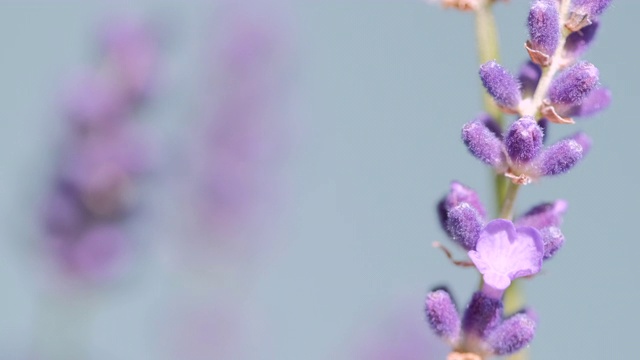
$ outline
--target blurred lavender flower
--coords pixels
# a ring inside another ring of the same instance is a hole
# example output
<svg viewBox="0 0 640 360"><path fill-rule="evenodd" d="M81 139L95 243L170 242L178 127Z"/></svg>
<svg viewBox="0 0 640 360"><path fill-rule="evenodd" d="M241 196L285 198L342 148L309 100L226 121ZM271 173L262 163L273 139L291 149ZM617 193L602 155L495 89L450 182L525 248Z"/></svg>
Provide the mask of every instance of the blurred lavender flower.
<svg viewBox="0 0 640 360"><path fill-rule="evenodd" d="M288 51L288 38L277 6L264 7L252 2L242 4L229 2L224 9L225 17L219 26L224 37L219 38L214 53L213 87L209 91L212 96L204 128L198 136L203 141L196 157L197 197L201 216L209 228L221 236L234 237L252 227L257 214L265 214L273 209L261 211L260 206L272 206L265 198L273 196L275 167L282 159L283 140L286 93L285 61ZM274 16L265 16L260 12L270 12Z"/></svg>
<svg viewBox="0 0 640 360"><path fill-rule="evenodd" d="M147 89L156 63L155 41L143 24L127 21L111 23L104 33L108 34L101 50L105 57L102 67L94 72L75 78L67 89L63 104L70 131L67 136L51 194L44 207L45 237L50 239L49 245L54 251L56 260L65 272L75 278L93 280L110 279L123 271L132 248L122 226L134 203L135 185L136 178L146 172L149 164L146 149L130 121L142 95L141 88ZM141 51L147 55L136 54Z"/></svg>

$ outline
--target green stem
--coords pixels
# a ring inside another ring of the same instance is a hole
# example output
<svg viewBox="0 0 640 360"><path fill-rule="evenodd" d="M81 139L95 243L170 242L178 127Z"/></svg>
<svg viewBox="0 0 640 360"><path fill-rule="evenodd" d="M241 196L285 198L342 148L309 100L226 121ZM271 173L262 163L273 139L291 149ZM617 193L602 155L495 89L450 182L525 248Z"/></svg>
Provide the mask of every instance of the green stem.
<svg viewBox="0 0 640 360"><path fill-rule="evenodd" d="M520 185L510 181L507 182L507 186L499 217L504 219L511 220L513 217L513 209L517 195Z"/></svg>

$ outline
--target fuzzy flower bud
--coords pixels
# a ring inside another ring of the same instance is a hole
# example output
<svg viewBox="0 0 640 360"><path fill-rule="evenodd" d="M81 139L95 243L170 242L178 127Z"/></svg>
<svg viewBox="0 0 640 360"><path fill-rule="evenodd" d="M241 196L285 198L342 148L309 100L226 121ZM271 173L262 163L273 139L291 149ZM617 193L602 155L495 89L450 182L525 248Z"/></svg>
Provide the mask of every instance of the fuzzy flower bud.
<svg viewBox="0 0 640 360"><path fill-rule="evenodd" d="M595 38L596 33L599 26L599 24L597 21L589 25L584 27L578 31L573 32L567 37L564 48L565 53L564 57L571 59L576 59L583 55L588 49L592 43Z"/></svg>
<svg viewBox="0 0 640 360"><path fill-rule="evenodd" d="M520 166L530 162L538 155L542 147L543 136L543 132L533 117L529 116L525 116L514 122L508 130L505 139L505 147L511 161Z"/></svg>
<svg viewBox="0 0 640 360"><path fill-rule="evenodd" d="M480 291L474 293L470 302L464 314L462 321L462 327L465 333L474 335L483 338L499 325L501 320L503 305L502 300L491 297Z"/></svg>
<svg viewBox="0 0 640 360"><path fill-rule="evenodd" d="M572 0L571 11L591 17L595 17L601 15L607 7L611 4L612 0Z"/></svg>
<svg viewBox="0 0 640 360"><path fill-rule="evenodd" d="M481 66L479 72L483 85L487 91L494 99L497 105L505 109L512 110L516 110L521 100L520 85L515 77L495 61L489 61Z"/></svg>
<svg viewBox="0 0 640 360"><path fill-rule="evenodd" d="M476 192L472 189L458 182L452 181L449 192L438 204L438 213L440 222L443 229L450 235L447 225L449 211L462 203L466 203L476 210L482 220L486 219L486 211Z"/></svg>
<svg viewBox="0 0 640 360"><path fill-rule="evenodd" d="M441 337L451 344L456 343L460 335L461 324L456 307L450 295L446 289L438 289L428 293L425 303L426 318L436 335Z"/></svg>
<svg viewBox="0 0 640 360"><path fill-rule="evenodd" d="M447 230L453 240L465 249L470 250L475 248L482 226L482 219L477 211L467 203L463 203L448 211Z"/></svg>
<svg viewBox="0 0 640 360"><path fill-rule="evenodd" d="M477 158L486 164L491 166L499 171L506 169L506 159L503 150L503 145L501 139L483 123L479 121L473 121L464 125L462 132L462 140L472 154Z"/></svg>
<svg viewBox="0 0 640 360"><path fill-rule="evenodd" d="M530 226L540 230L540 229L551 226L560 226L563 220L563 216L566 212L569 204L564 200L560 199L553 202L540 204L532 208L520 217L514 222L516 226Z"/></svg>
<svg viewBox="0 0 640 360"><path fill-rule="evenodd" d="M592 140L583 132L578 132L568 137L567 139L571 139L577 142L582 148L582 155L583 157L587 155L587 154L590 150L592 146Z"/></svg>
<svg viewBox="0 0 640 360"><path fill-rule="evenodd" d="M583 148L579 143L572 139L566 139L558 142L544 150L538 158L538 167L539 175L548 176L563 174L567 172L581 160L583 156Z"/></svg>
<svg viewBox="0 0 640 360"><path fill-rule="evenodd" d="M544 253L543 260L547 260L553 257L558 250L564 245L565 238L561 231L558 227L552 226L540 230L542 237L543 244L544 248Z"/></svg>
<svg viewBox="0 0 640 360"><path fill-rule="evenodd" d="M554 53L559 43L560 35L558 4L557 0L535 0L532 5L528 17L528 27L530 38L529 44L531 48L544 54L550 56Z"/></svg>
<svg viewBox="0 0 640 360"><path fill-rule="evenodd" d="M597 68L593 64L583 61L576 64L559 74L552 83L549 89L548 95L552 104L575 105L579 105L598 84L598 77L599 73Z"/></svg>
<svg viewBox="0 0 640 360"><path fill-rule="evenodd" d="M491 347L496 355L506 355L511 354L523 348L529 344L533 338L535 333L536 324L534 320L526 314L519 313L506 320L491 333L487 338L487 342Z"/></svg>

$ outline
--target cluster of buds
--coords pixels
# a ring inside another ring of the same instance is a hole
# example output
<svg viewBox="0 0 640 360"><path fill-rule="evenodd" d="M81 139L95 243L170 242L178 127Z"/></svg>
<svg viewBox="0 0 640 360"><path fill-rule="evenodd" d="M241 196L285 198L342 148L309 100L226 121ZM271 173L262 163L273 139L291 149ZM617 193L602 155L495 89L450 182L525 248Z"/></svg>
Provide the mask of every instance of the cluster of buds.
<svg viewBox="0 0 640 360"><path fill-rule="evenodd" d="M148 93L156 60L157 44L147 27L140 23L127 20L109 25L101 38L102 62L97 69L77 78L67 91L64 106L65 115L70 129L55 176L54 186L44 208L45 235L63 272L73 277L93 280L107 278L116 274L124 263L129 245L122 227L134 204L134 185L136 178L148 169L148 155L130 120Z"/></svg>
<svg viewBox="0 0 640 360"><path fill-rule="evenodd" d="M591 141L586 134L579 132L544 147L550 124L575 124L573 117L588 117L607 107L611 100L611 91L599 85L599 71L594 65L580 59L591 44L599 26L599 18L611 0L533 0L528 17L529 40L524 44L530 58L523 66L517 78L494 60L481 65L479 73L483 85L502 112L519 117L505 129L490 115L482 115L462 127L462 139L471 154L489 166L500 176L507 176L516 188L545 177L566 173L584 157L591 147ZM482 287L473 296L461 318L450 293L443 287L429 293L426 300L426 317L434 331L453 347L449 359L482 359L514 353L528 345L535 335L536 317L530 310L524 309L508 316L504 314L503 295L514 279L533 276L539 272L544 261L551 259L564 244L565 238L559 227L568 204L563 200L540 204L513 220L510 209L505 213L506 201L500 219L489 220L485 209L476 192L458 182L453 182L449 192L437 206L442 228L453 241L467 252L469 261L453 261L457 265L475 267L482 276ZM449 250L436 243L451 258Z"/></svg>

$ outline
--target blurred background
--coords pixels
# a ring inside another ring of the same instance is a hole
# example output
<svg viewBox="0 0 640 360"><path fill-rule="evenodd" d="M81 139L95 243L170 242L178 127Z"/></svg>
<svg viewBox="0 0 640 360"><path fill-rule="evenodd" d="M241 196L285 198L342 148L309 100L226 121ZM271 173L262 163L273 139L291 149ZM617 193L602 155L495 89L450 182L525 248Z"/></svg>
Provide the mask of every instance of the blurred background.
<svg viewBox="0 0 640 360"><path fill-rule="evenodd" d="M460 305L466 303L479 278L474 270L453 267L430 243L447 240L437 221L435 205L455 179L477 189L487 205L492 200L490 171L469 155L459 139L461 126L481 111L480 83L477 74L473 17L416 0L228 1L61 2L56 4L10 1L0 4L0 120L0 320L0 359L367 359L384 360L443 359L447 349L432 337L423 317L423 299L430 288L447 283ZM614 91L612 108L573 127L551 127L551 140L563 137L579 128L591 135L595 144L587 159L567 175L526 186L516 206L521 212L538 203L563 198L570 203L563 230L568 242L540 276L524 284L528 302L541 319L531 352L534 359L593 359L628 358L635 350L640 295L636 255L640 249L634 229L640 199L637 139L640 127L633 114L640 95L637 51L629 38L640 3L616 1L603 17L597 41L585 57L599 67L602 83ZM495 6L501 39L502 63L515 72L525 59L527 1L513 1Z"/></svg>

